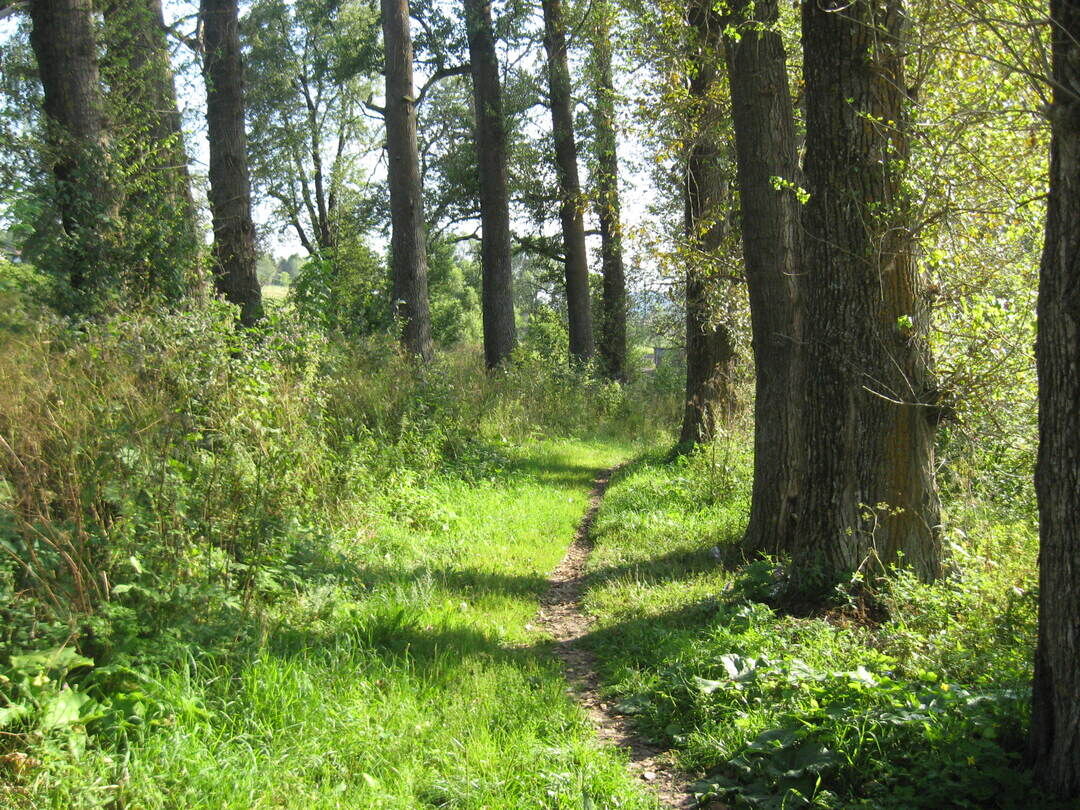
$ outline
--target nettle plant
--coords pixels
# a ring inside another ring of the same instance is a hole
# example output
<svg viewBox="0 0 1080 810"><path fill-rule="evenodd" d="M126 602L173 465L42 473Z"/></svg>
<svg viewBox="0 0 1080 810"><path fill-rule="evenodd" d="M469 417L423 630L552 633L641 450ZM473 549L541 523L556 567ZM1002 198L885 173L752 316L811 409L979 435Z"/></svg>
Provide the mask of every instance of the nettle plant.
<svg viewBox="0 0 1080 810"><path fill-rule="evenodd" d="M1019 737L1018 720L1029 697L1020 690L973 691L945 682L935 671L921 670L909 678L897 674L895 659L875 654L851 671L831 671L812 667L797 658L782 662L727 653L719 661L727 677L710 679L694 676L692 683L700 701L722 705L726 713L750 714L765 706L777 707L773 725L757 734L747 745L694 787L699 797L734 801L739 808L847 807L838 796L855 794L867 797L867 802L888 799L889 806L932 807L985 807L991 802L1023 797L1028 784L1017 772L1018 755L1002 734L1010 730Z"/></svg>

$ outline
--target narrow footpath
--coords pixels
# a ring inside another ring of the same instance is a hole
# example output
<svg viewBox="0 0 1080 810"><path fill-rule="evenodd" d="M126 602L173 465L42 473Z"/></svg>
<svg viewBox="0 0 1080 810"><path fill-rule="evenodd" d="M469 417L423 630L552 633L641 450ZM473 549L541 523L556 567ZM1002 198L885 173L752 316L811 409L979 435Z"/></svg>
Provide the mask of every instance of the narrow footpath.
<svg viewBox="0 0 1080 810"><path fill-rule="evenodd" d="M648 784L655 792L662 806L668 808L693 808L697 806L689 790L691 780L674 766L669 753L649 743L636 733L627 717L615 712L613 705L601 698L595 655L581 642L591 629L592 619L583 611L582 602L587 574L587 562L592 546L590 531L611 478L623 465L619 465L605 471L595 480L586 511L577 529L576 535L565 556L549 578L549 588L542 598L538 617L540 625L556 640L556 654L562 663L570 687L569 691L586 711L599 739L628 751L630 772Z"/></svg>

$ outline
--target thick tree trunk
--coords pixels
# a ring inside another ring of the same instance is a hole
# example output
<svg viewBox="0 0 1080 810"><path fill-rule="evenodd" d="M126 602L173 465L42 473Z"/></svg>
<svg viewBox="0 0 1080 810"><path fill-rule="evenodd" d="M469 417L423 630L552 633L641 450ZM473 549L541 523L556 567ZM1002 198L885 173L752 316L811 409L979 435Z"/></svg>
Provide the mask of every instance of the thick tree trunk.
<svg viewBox="0 0 1080 810"><path fill-rule="evenodd" d="M394 316L400 323L402 344L408 353L424 362L430 362L433 358L428 292L428 273L421 179L416 130L416 115L413 79L413 53L408 0L382 0L381 5L385 52L386 98L385 109L391 218L392 308Z"/></svg>
<svg viewBox="0 0 1080 810"><path fill-rule="evenodd" d="M205 50L203 68L207 91L207 116L209 151L209 196L214 232L215 287L227 300L240 307L240 322L249 327L262 317L261 289L256 274L256 258L245 128L243 88L243 67L239 36L237 0L201 0L200 13L203 30Z"/></svg>
<svg viewBox="0 0 1080 810"><path fill-rule="evenodd" d="M784 47L777 25L778 0L738 0L725 24L735 25L739 38L728 37L726 47L735 134L743 248L752 324L752 344L756 370L754 468L750 517L743 543L745 555L790 553L794 542L794 510L803 445L799 436L798 407L802 398L798 356L802 315L799 300L800 206L794 190L800 180L795 131Z"/></svg>
<svg viewBox="0 0 1080 810"><path fill-rule="evenodd" d="M692 141L684 170L684 219L686 235L692 254L688 259L685 286L687 373L684 412L679 445L686 447L712 440L717 424L731 415L733 392L731 377L735 357L733 336L728 325L715 319L719 285L712 275L713 257L727 235L733 203L730 180L724 166L725 145L719 136L721 111L714 98L720 78L718 67L723 27L704 3L694 3L689 10L688 21L693 30L692 63L689 90L694 106Z"/></svg>
<svg viewBox="0 0 1080 810"><path fill-rule="evenodd" d="M144 217L149 243L147 253L154 256L150 273L166 271L172 278L147 278L147 286L174 298L183 294L189 287L190 278L184 278L184 269L191 271L200 247L199 229L192 194L180 112L178 107L160 0L113 0L102 5L105 21L105 38L108 70L106 74L116 100L114 114L120 118L135 162L147 170L134 179L135 187L128 192L126 218Z"/></svg>
<svg viewBox="0 0 1080 810"><path fill-rule="evenodd" d="M48 138L56 186L57 204L64 230L70 242L65 268L72 288L79 293L104 280L96 277L95 268L102 258L102 230L114 209L117 198L108 172L105 150L105 128L94 33L92 0L35 0L28 5L32 26L30 38L44 92L44 110L48 125Z"/></svg>
<svg viewBox="0 0 1080 810"><path fill-rule="evenodd" d="M1051 794L1062 799L1080 799L1080 551L1080 391L1080 94L1080 3L1075 0L1051 0L1053 93L1049 202L1040 277L1036 355L1039 383L1039 449L1035 480L1040 520L1040 577L1038 642L1036 652L1030 751L1034 759L1036 779Z"/></svg>
<svg viewBox="0 0 1080 810"><path fill-rule="evenodd" d="M143 127L154 167L170 175L172 198L184 205L184 214L191 219L193 231L195 226L187 153L185 148L182 121L175 90L173 69L168 50L161 0L114 0L101 6L107 22L106 48L110 61L115 61L132 79L122 87L127 94L126 104L132 106Z"/></svg>
<svg viewBox="0 0 1080 810"><path fill-rule="evenodd" d="M907 94L903 73L903 14L900 0L826 0L802 5L807 129L805 169L810 196L804 215L806 317L803 327L806 396L802 422L808 453L799 493L799 543L793 572L806 588L828 587L846 572L898 564L910 566L926 581L939 576L941 564L939 509L934 473L934 410L928 405L933 393L926 336L928 312L912 253L912 237L902 181L908 156Z"/></svg>
<svg viewBox="0 0 1080 810"><path fill-rule="evenodd" d="M611 30L615 11L612 3L601 0L594 9L595 26L593 40L595 102L594 113L597 202L596 206L601 242L602 276L598 352L603 371L609 378L620 381L627 380L626 335L627 301L620 215L621 211L618 182L617 130L615 120L615 93L613 84Z"/></svg>
<svg viewBox="0 0 1080 810"><path fill-rule="evenodd" d="M687 380L684 412L679 442L680 448L688 448L713 440L717 426L731 416L733 396L731 370L735 357L734 343L730 329L725 324L712 324L711 317L714 287L697 272L689 270L686 279Z"/></svg>
<svg viewBox="0 0 1080 810"><path fill-rule="evenodd" d="M549 99L552 116L556 164L560 197L560 209L565 255L565 275L569 330L569 348L572 359L578 362L587 362L593 355L594 349L586 246L578 169L578 156L574 130L573 105L561 0L542 0L545 29L544 44L548 59Z"/></svg>
<svg viewBox="0 0 1080 810"><path fill-rule="evenodd" d="M475 136L479 176L482 241L481 251L483 327L485 360L488 368L495 368L508 358L516 345L516 330L512 290L511 243L507 170L508 153L506 127L492 22L490 0L464 0L469 45L475 113Z"/></svg>

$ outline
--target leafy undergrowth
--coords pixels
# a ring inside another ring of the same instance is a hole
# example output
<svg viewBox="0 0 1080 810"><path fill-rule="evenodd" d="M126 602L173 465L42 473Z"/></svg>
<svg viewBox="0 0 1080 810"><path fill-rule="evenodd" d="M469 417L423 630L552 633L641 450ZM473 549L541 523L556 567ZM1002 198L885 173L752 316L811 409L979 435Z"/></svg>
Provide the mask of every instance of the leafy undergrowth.
<svg viewBox="0 0 1080 810"><path fill-rule="evenodd" d="M305 566L311 579L260 613L258 639L239 642L236 650L205 655L189 648L186 659L149 668L129 664L95 669L71 653L14 662L28 694L50 695L57 705L39 723L31 756L7 757L3 806L186 808L262 807L649 808L656 806L629 778L618 756L596 744L544 642L531 627L539 595L579 520L593 473L632 451L625 445L547 442L507 451L489 476L434 475L420 487L388 493L363 537L342 537L318 566ZM56 686L74 678L78 691Z"/></svg>
<svg viewBox="0 0 1080 810"><path fill-rule="evenodd" d="M904 575L871 584L889 617L874 623L838 592L835 608L816 618L782 616L767 605L777 566L761 560L731 572L720 564L724 548L738 539L748 512L749 458L730 441L670 463L659 456L645 458L614 481L596 522L587 607L599 620L590 641L599 656L606 689L649 737L678 749L681 765L703 777L696 788L703 798L717 798L741 808L851 807L884 808L987 808L1054 807L1033 794L1021 758L1030 691L1030 665L1035 634L1036 534L1032 523L997 520L989 507L953 506L949 522L954 574L931 587Z"/></svg>
<svg viewBox="0 0 1080 810"><path fill-rule="evenodd" d="M499 373L485 374L477 347L461 346L422 368L401 357L389 336L353 340L318 331L284 308L256 332L238 332L231 309L213 304L181 312L131 312L76 325L27 306L9 307L0 289L0 634L0 807L648 807L611 754L599 752L530 624L549 572L574 534L593 471L633 452L625 442L566 440L584 434L647 437L669 421L676 398L646 378L622 387L552 360L528 334L512 364Z"/></svg>

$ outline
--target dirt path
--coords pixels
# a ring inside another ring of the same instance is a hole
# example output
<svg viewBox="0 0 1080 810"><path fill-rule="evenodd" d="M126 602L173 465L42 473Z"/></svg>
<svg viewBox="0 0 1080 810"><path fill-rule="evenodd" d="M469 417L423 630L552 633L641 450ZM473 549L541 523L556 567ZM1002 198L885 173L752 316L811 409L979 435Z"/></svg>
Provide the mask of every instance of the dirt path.
<svg viewBox="0 0 1080 810"><path fill-rule="evenodd" d="M539 622L556 640L556 654L563 663L566 676L576 700L585 708L601 740L624 748L630 755L629 767L632 773L653 787L664 808L693 808L697 806L688 791L690 780L675 768L667 752L648 743L634 732L628 718L615 712L614 707L600 697L598 677L595 670L595 656L581 644L581 639L591 630L592 618L584 614L581 602L585 586L586 562L592 546L590 530L611 477L620 467L615 467L601 474L595 481L586 512L580 523L574 540L562 561L549 578L550 586L540 603Z"/></svg>

